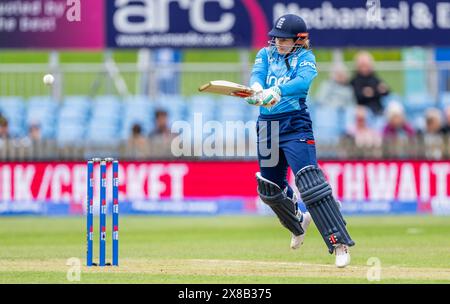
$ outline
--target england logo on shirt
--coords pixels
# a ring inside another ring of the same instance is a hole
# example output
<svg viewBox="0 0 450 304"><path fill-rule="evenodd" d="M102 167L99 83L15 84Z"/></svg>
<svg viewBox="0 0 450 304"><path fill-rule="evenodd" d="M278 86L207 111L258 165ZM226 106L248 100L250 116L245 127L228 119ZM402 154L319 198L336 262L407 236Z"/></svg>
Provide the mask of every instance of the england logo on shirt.
<svg viewBox="0 0 450 304"><path fill-rule="evenodd" d="M281 29L282 29L282 27L285 21L285 18L280 18L276 26L276 28Z"/></svg>
<svg viewBox="0 0 450 304"><path fill-rule="evenodd" d="M297 65L298 61L298 57L293 57L293 58L290 65L291 65L291 67L295 68Z"/></svg>

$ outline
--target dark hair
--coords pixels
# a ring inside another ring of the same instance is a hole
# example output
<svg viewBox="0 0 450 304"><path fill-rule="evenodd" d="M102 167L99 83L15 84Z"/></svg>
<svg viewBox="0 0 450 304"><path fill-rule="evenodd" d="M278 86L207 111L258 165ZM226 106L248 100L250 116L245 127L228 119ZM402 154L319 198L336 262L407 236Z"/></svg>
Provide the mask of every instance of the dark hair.
<svg viewBox="0 0 450 304"><path fill-rule="evenodd" d="M7 127L8 126L8 122L6 118L2 116L0 116L0 126L5 127Z"/></svg>
<svg viewBox="0 0 450 304"><path fill-rule="evenodd" d="M142 129L141 125L136 123L136 125L135 123L132 127L132 134L134 135L138 135L142 133Z"/></svg>
<svg viewBox="0 0 450 304"><path fill-rule="evenodd" d="M163 109L159 109L155 111L155 118L157 119L162 116L167 116L168 112Z"/></svg>

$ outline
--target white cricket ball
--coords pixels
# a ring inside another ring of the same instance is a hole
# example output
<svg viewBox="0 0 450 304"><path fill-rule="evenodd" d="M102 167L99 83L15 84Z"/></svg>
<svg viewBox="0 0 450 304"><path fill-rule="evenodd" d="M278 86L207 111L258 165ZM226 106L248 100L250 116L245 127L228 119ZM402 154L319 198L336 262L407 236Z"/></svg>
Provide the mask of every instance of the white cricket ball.
<svg viewBox="0 0 450 304"><path fill-rule="evenodd" d="M46 74L43 78L43 80L44 84L49 86L53 84L55 80L54 76L50 74Z"/></svg>

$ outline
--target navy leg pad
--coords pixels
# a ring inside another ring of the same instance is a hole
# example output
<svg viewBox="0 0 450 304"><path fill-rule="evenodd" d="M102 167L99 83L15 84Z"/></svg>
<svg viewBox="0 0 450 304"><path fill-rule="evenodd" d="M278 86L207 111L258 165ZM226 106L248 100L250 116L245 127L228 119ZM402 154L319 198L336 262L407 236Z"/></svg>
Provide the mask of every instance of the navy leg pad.
<svg viewBox="0 0 450 304"><path fill-rule="evenodd" d="M300 170L295 176L297 185L303 201L307 207L312 217L328 248L330 253L333 253L334 247L338 244L345 244L352 247L355 243L351 238L346 228L346 224L339 209L338 204L333 197L331 187L326 180L324 175L320 168L313 166L307 166Z"/></svg>
<svg viewBox="0 0 450 304"><path fill-rule="evenodd" d="M283 226L296 236L300 235L304 233L303 229L302 229L300 220L297 216L296 202L294 198L289 198L285 192L276 184L262 177L259 171L256 175L257 184L258 184L257 190L260 197L262 201L268 205L274 212L277 216Z"/></svg>

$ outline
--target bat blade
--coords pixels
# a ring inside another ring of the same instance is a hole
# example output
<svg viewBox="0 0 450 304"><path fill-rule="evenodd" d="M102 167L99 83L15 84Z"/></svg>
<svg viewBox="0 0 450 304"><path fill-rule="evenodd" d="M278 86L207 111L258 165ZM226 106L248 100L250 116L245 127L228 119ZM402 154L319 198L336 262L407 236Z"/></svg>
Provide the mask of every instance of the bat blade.
<svg viewBox="0 0 450 304"><path fill-rule="evenodd" d="M254 90L249 87L243 85L228 81L222 80L215 80L205 84L200 87L199 90L201 92L223 95L238 97L243 98L251 96L254 94Z"/></svg>

